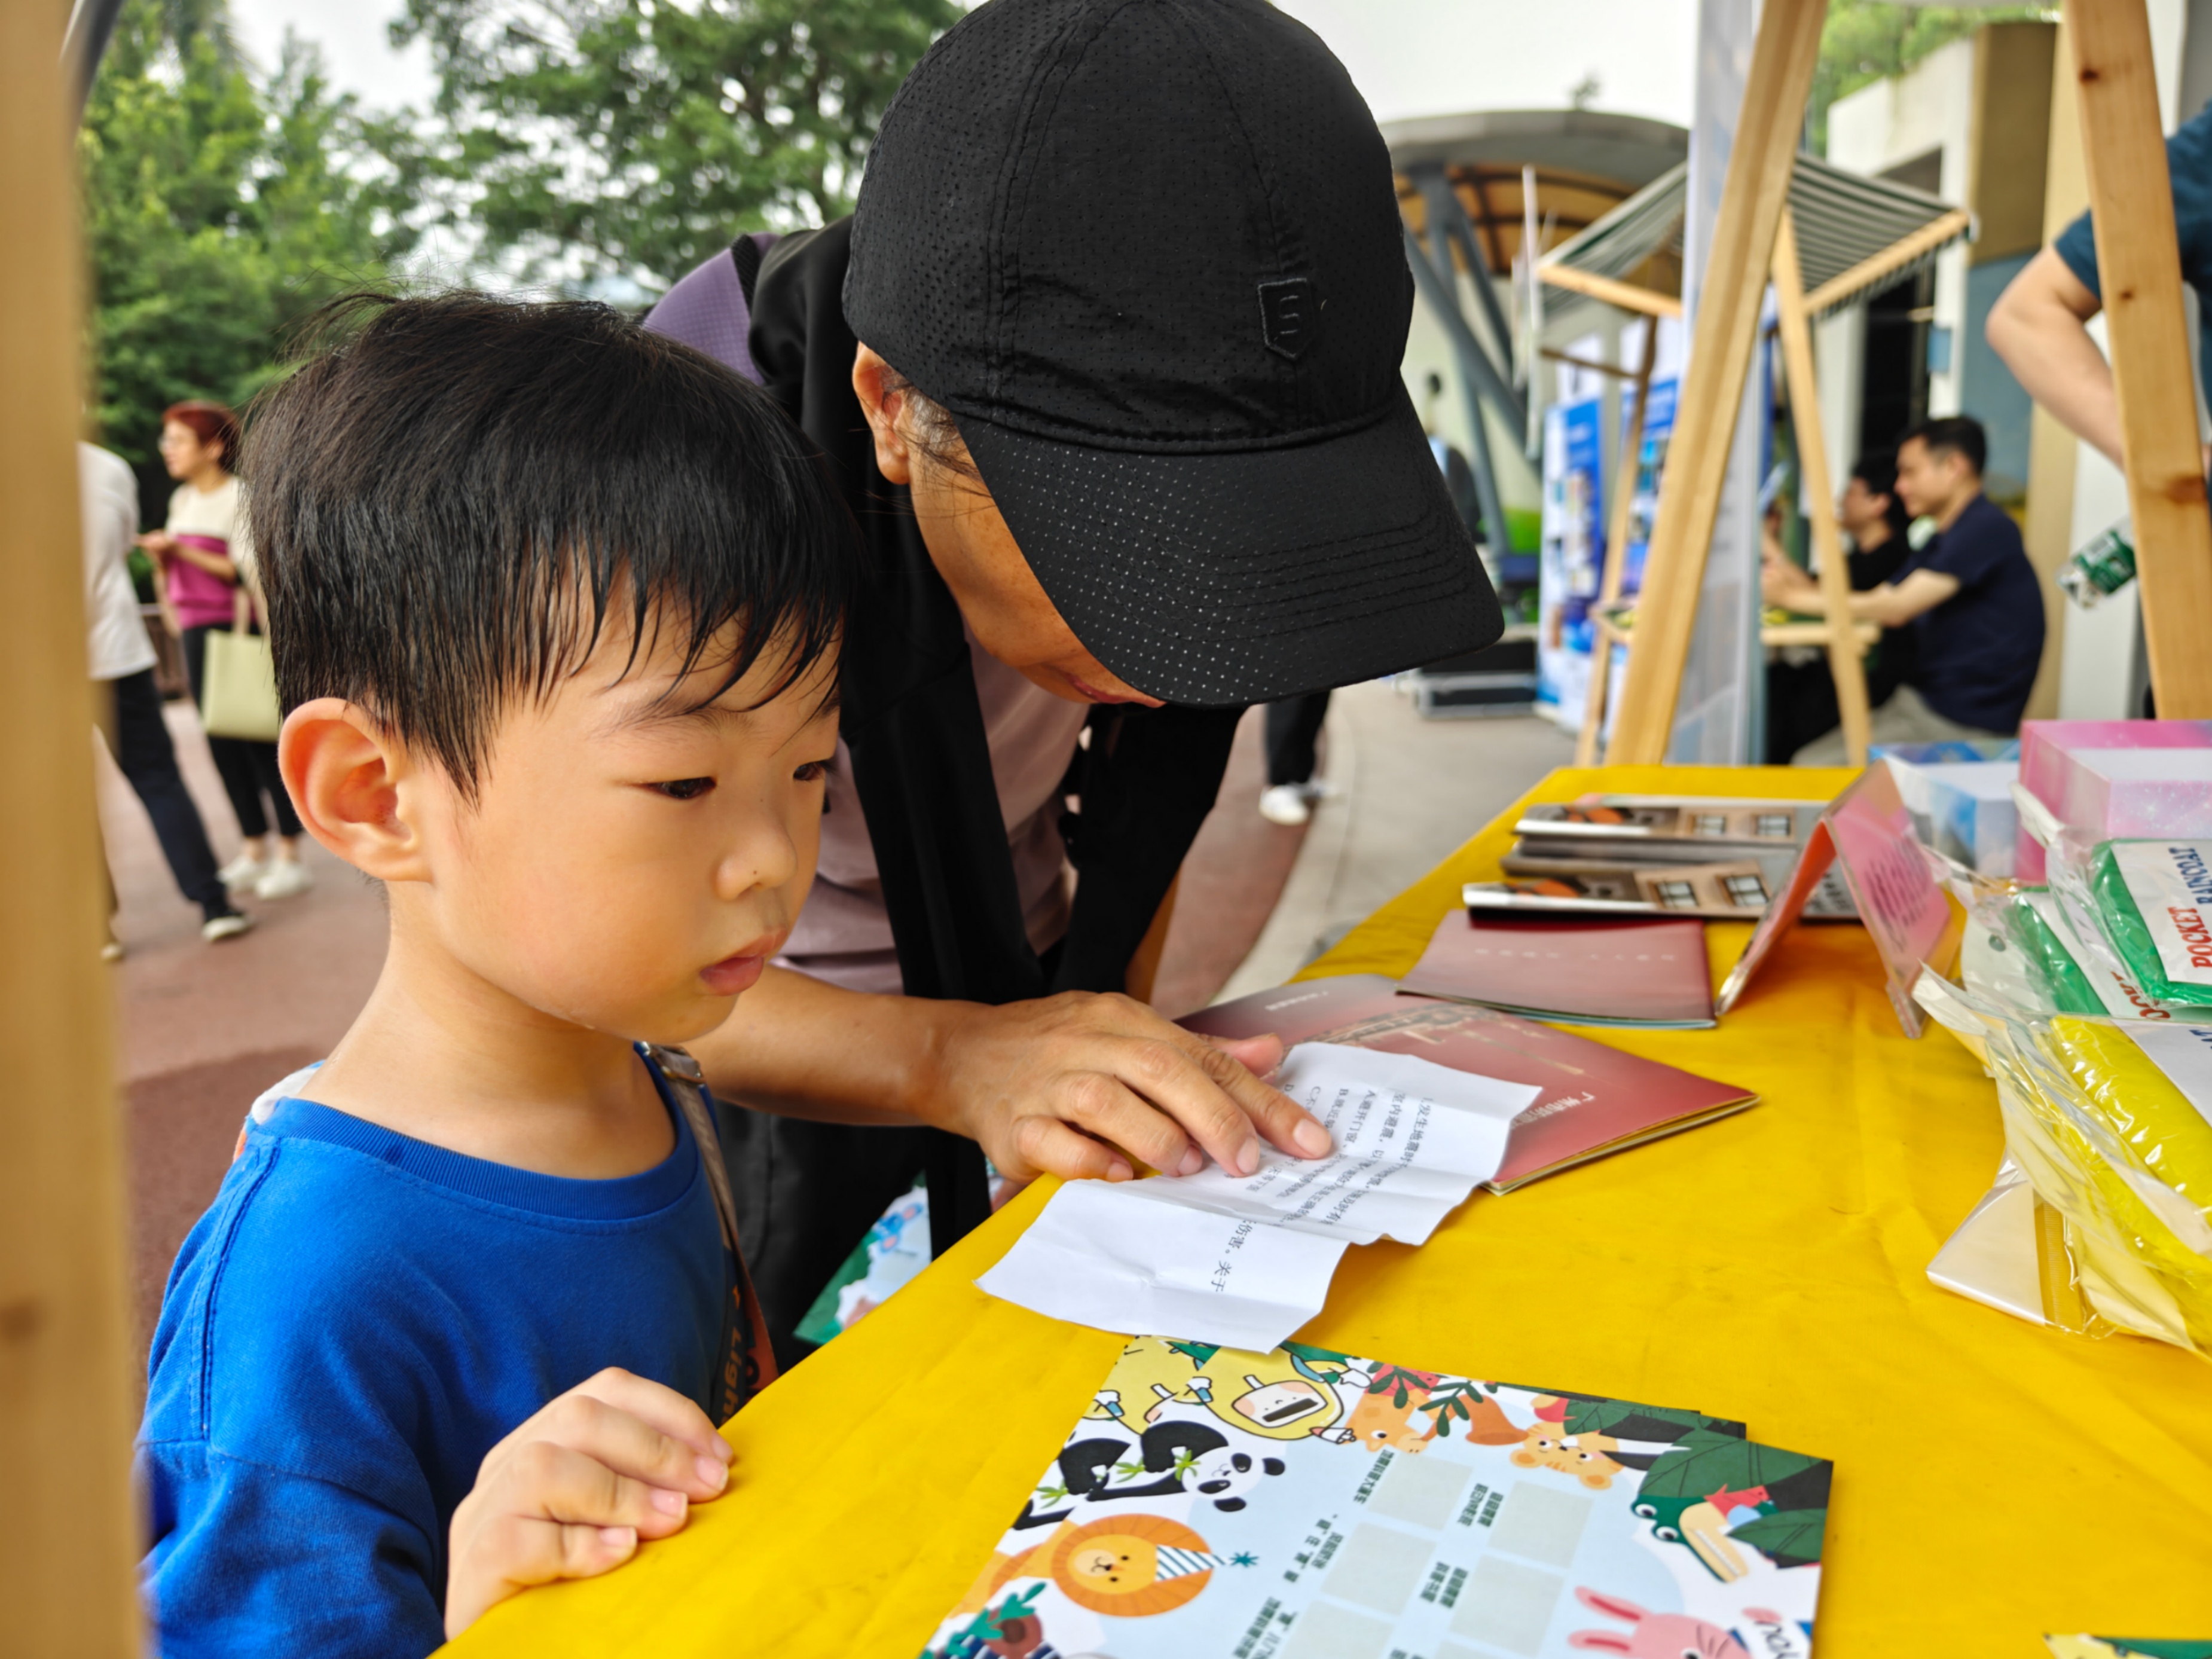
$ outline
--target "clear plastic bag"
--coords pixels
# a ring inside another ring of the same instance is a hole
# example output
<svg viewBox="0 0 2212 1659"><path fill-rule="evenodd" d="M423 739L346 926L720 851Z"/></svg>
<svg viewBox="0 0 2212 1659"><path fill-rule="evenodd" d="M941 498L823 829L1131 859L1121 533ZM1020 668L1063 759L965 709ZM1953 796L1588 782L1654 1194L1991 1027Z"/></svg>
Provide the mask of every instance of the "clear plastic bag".
<svg viewBox="0 0 2212 1659"><path fill-rule="evenodd" d="M2170 1020L2123 1020L2062 1012L2034 1014L1924 973L1914 991L1920 1006L1981 1056L1996 1079L2009 1158L2032 1186L2038 1207L2035 1227L2044 1322L2092 1335L2127 1329L2212 1357L2212 1028Z"/></svg>

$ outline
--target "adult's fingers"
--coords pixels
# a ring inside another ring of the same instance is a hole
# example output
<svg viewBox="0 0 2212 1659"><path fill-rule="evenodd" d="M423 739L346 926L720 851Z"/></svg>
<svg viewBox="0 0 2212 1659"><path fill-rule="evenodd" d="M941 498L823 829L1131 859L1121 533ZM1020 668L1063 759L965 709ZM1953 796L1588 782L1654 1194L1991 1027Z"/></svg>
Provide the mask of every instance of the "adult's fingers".
<svg viewBox="0 0 2212 1659"><path fill-rule="evenodd" d="M1014 1130L1014 1165L1001 1171L1017 1180L1030 1180L1045 1173L1073 1179L1129 1180L1135 1173L1128 1160L1112 1147L1077 1131L1048 1115L1021 1118Z"/></svg>
<svg viewBox="0 0 2212 1659"><path fill-rule="evenodd" d="M1243 1039L1239 1046L1253 1045L1249 1059L1224 1044L1201 1042L1200 1060L1210 1077L1273 1145L1291 1155L1310 1158L1324 1156L1333 1148L1328 1132L1291 1097L1263 1079L1280 1064L1284 1051L1279 1038Z"/></svg>

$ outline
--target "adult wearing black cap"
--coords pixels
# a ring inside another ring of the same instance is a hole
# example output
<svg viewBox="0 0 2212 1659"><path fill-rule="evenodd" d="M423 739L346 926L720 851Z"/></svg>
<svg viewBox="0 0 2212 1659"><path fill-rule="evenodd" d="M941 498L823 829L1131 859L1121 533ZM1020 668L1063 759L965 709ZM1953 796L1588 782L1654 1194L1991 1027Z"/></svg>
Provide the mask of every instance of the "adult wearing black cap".
<svg viewBox="0 0 2212 1659"><path fill-rule="evenodd" d="M781 1117L740 1116L731 1139L751 1262L779 1340L880 1209L926 1170L939 1249L988 1212L979 1143L1006 1174L1126 1176L1133 1158L1160 1168L1195 1167L1199 1152L1249 1168L1258 1132L1287 1152L1323 1151L1319 1128L1244 1068L1273 1066L1273 1040L1212 1050L1115 992L1215 795L1246 704L1363 679L1487 645L1501 630L1497 604L1399 377L1413 298L1387 150L1344 70L1312 33L1260 0L991 0L933 46L884 116L852 219L783 240L747 236L673 289L651 321L763 380L819 446L854 507L874 574L844 641L842 748L825 824L821 879L785 959L696 1051L720 1092ZM934 1125L888 1135L842 1124Z"/></svg>

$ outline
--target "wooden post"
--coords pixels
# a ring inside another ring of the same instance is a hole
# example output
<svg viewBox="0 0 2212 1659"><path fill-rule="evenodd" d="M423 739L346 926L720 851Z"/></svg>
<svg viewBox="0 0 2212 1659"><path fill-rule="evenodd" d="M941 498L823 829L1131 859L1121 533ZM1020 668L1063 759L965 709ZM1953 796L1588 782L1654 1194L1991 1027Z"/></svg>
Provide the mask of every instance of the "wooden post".
<svg viewBox="0 0 2212 1659"><path fill-rule="evenodd" d="M1826 0L1767 0L1760 19L1716 222L1638 604L1635 633L1607 761L1613 763L1658 763L1665 759L1763 300L1777 229L1786 199L1826 9Z"/></svg>
<svg viewBox="0 0 2212 1659"><path fill-rule="evenodd" d="M1780 335L1799 457L1802 501L1807 503L1828 627L1826 645L1849 763L1862 767L1867 763L1871 719L1861 651L1850 611L1850 585L1835 514L1835 501L1818 407L1812 346L1791 213L1785 205L1778 227L1772 264Z"/></svg>
<svg viewBox="0 0 2212 1659"><path fill-rule="evenodd" d="M2024 542L2045 598L2046 631L2043 658L2024 718L2045 719L2057 717L2069 606L2054 578L2071 555L2079 441L2047 409L2037 404L2032 410ZM2076 93L2070 41L2063 21L2054 40L2050 113L2040 244L2049 245L2089 205L2081 145L2079 97Z"/></svg>
<svg viewBox="0 0 2212 1659"><path fill-rule="evenodd" d="M1612 510L1609 516L1599 603L1608 606L1619 600L1626 575L1627 533L1648 409L1650 385L1656 358L1659 319L1646 316L1638 368L1635 372L1633 415L1621 439ZM1596 757L1609 690L1611 659L1616 636L1602 613L1594 623L1592 669L1583 720L1577 739L1576 766L1591 766Z"/></svg>
<svg viewBox="0 0 2212 1659"><path fill-rule="evenodd" d="M2212 533L2198 435L2192 367L2181 301L2179 257L2144 0L2066 0L2065 15L2076 66L2082 142L2119 417L2152 683L2160 717L2203 719L2212 712Z"/></svg>
<svg viewBox="0 0 2212 1659"><path fill-rule="evenodd" d="M99 961L106 899L93 798L91 701L77 505L78 257L60 0L0 4L0 219L10 230L0 284L0 489L10 504L9 533L0 539L0 583L10 597L11 638L0 657L0 769L8 802L0 817L0 1486L10 1510L7 1546L0 1554L0 1648L21 1655L127 1656L137 1647L134 1567L140 1545L128 1478L134 1406L125 1298L120 1116L112 1071L110 972Z"/></svg>

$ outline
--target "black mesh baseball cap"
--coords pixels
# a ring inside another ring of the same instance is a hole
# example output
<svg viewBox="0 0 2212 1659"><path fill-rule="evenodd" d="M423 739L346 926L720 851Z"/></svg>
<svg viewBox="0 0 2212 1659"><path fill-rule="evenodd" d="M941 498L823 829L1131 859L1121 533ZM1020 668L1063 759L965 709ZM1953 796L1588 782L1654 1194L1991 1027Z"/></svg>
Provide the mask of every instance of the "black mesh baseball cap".
<svg viewBox="0 0 2212 1659"><path fill-rule="evenodd" d="M1261 0L988 0L933 46L885 112L859 194L843 304L854 334L951 415L1027 562L1078 638L1112 672L1149 696L1198 707L1242 704L1360 680L1482 647L1501 633L1498 605L1400 379L1413 296L1386 146L1344 69L1311 32Z"/></svg>

